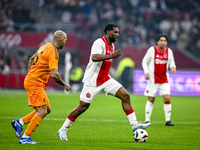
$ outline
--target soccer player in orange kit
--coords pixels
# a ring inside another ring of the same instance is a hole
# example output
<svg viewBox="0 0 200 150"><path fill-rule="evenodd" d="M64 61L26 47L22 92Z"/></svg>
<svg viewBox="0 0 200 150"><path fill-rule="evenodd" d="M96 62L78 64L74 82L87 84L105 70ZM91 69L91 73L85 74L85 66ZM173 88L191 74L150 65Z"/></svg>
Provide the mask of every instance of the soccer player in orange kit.
<svg viewBox="0 0 200 150"><path fill-rule="evenodd" d="M49 77L50 74L57 83L61 85L68 91L71 89L70 85L64 82L61 77L58 71L58 67L59 55L58 50L63 48L63 47L67 40L67 36L66 33L60 30L58 30L54 33L53 40L53 41L44 45L40 47L34 55L30 58L28 66L28 73L25 78L24 82L24 86L28 94L28 100L29 106L32 106L35 110L29 114L18 120L14 120L11 124L15 131L16 137L20 138L19 143L24 144L41 144L36 142L32 141L30 137L45 116L50 113L51 109L50 105L49 100L45 91L45 85L48 81ZM30 123L29 124L25 131L23 135L23 137L21 133L23 129L22 126L28 123Z"/></svg>

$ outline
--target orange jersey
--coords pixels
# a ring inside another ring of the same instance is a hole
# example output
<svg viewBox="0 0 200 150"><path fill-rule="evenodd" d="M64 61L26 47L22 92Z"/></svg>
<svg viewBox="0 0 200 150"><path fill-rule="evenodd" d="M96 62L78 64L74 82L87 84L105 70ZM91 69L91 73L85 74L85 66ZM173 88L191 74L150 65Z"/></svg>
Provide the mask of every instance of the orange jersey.
<svg viewBox="0 0 200 150"><path fill-rule="evenodd" d="M26 79L34 80L34 79L43 83L47 83L49 78L50 73L50 69L54 69L58 70L59 53L58 52L56 48L53 43L47 43L39 48L35 54L35 57L32 65L31 66L29 71L26 77Z"/></svg>

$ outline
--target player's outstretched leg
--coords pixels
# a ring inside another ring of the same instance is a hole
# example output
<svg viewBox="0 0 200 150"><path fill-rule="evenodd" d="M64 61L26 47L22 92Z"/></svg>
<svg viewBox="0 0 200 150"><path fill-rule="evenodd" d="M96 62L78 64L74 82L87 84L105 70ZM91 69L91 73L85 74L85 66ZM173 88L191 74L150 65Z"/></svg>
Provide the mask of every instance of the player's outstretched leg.
<svg viewBox="0 0 200 150"><path fill-rule="evenodd" d="M13 120L11 123L12 127L14 128L16 137L21 138L22 136L22 134L21 133L23 129L21 124L20 124L19 120Z"/></svg>
<svg viewBox="0 0 200 150"><path fill-rule="evenodd" d="M80 100L80 101L77 107L70 112L70 114L69 114L61 128L58 130L57 134L60 138L60 140L68 141L66 140L68 140L67 137L67 131L75 121L77 117L87 110L89 108L90 104L91 103L87 103Z"/></svg>
<svg viewBox="0 0 200 150"><path fill-rule="evenodd" d="M40 143L32 141L30 137L28 138L23 138L21 137L19 141L20 144L40 144Z"/></svg>
<svg viewBox="0 0 200 150"><path fill-rule="evenodd" d="M122 100L122 104L123 110L124 110L131 125L133 132L138 129L145 129L149 126L150 126L151 123L141 124L143 123L138 123L137 120L134 109L132 107L130 99L130 95L129 94L124 87L122 87L117 91L115 96L121 99Z"/></svg>
<svg viewBox="0 0 200 150"><path fill-rule="evenodd" d="M67 136L67 131L74 122L75 122L76 118L75 118L70 115L68 115L68 116L61 128L58 130L57 134L60 138L60 140L68 141Z"/></svg>
<svg viewBox="0 0 200 150"><path fill-rule="evenodd" d="M140 123L136 123L138 124L132 128L133 130L133 132L137 130L138 129L145 129L151 125L151 123L146 123L144 124Z"/></svg>

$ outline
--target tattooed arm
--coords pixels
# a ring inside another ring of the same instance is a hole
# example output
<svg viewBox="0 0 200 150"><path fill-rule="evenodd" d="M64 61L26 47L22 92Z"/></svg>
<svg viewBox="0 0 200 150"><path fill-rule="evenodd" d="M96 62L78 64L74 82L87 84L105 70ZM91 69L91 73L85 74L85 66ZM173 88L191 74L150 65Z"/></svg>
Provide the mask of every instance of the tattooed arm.
<svg viewBox="0 0 200 150"><path fill-rule="evenodd" d="M69 91L71 89L70 85L64 82L61 77L59 73L58 74L58 70L54 69L51 69L50 72L51 75L56 82L61 85L67 90L65 91Z"/></svg>

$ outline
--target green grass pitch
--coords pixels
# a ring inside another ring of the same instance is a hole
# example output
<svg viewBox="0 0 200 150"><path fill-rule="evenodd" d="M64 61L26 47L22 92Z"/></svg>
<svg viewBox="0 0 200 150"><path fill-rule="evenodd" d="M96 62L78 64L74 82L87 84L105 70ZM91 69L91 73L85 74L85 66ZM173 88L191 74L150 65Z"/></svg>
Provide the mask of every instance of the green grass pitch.
<svg viewBox="0 0 200 150"><path fill-rule="evenodd" d="M56 92L54 93L46 92L50 100L52 111L48 116L46 116L32 136L32 140L41 143L40 145L24 145L18 144L18 138L15 137L14 131L10 124L12 120L20 118L27 114L33 110L31 107L28 107L27 95L25 91L10 91L0 90L0 149L5 150L30 150L34 149L43 150L63 150L61 149L70 150L131 150L135 149L160 150L195 150L200 149L200 97L187 97L171 96L172 110L172 115L171 119L175 126L171 127L165 126L165 123L162 97L158 96L155 102L151 120L151 126L146 129L149 135L148 140L144 143L136 143L133 139L133 132L126 116L122 109L120 100L112 96L105 96L104 94L100 94L95 98L87 111L78 118L68 131L68 141L61 141L57 135L57 131L62 125L68 115L73 108L76 107L79 101L79 94L65 94L61 92ZM144 122L144 113L146 101L146 96L131 95L131 101L138 120ZM26 129L27 125L25 125L23 131Z"/></svg>

